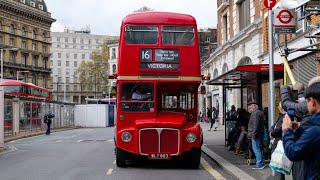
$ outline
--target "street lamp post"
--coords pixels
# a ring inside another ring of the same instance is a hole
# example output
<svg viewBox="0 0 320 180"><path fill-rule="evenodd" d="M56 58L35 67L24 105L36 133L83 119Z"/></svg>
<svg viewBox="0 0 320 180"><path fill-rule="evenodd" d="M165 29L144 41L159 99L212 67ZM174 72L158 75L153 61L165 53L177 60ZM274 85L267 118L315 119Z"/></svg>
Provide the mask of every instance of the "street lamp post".
<svg viewBox="0 0 320 180"><path fill-rule="evenodd" d="M3 86L0 86L0 149L3 149L4 147L4 90ZM6 49L0 49L1 51L1 83L3 80L3 65L4 61L3 54L3 50L11 50L16 51L20 49L16 48L8 48Z"/></svg>

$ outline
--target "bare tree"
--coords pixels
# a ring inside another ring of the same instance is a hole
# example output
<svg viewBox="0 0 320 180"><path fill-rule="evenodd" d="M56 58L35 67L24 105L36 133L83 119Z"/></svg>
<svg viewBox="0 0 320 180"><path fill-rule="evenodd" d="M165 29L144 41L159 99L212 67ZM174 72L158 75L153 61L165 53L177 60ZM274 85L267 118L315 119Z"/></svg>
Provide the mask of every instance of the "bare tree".
<svg viewBox="0 0 320 180"><path fill-rule="evenodd" d="M79 82L80 82L81 87L88 90L89 89L95 89L96 92L107 91L108 82L109 66L108 60L109 54L109 50L106 43L102 45L102 50L100 51L96 51L91 54L91 59L93 60L87 61L83 61L80 65L78 69Z"/></svg>
<svg viewBox="0 0 320 180"><path fill-rule="evenodd" d="M140 12L153 11L154 11L154 10L146 6L144 6L138 9L139 10L134 10L133 13Z"/></svg>

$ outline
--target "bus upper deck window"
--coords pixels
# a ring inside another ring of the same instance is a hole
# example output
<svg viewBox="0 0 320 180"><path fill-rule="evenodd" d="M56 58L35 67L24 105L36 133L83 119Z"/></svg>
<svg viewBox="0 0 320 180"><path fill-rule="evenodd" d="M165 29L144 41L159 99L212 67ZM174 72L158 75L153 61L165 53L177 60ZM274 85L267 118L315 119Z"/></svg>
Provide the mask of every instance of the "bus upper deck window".
<svg viewBox="0 0 320 180"><path fill-rule="evenodd" d="M193 45L194 43L194 29L193 27L179 26L163 26L162 29L162 43L165 44L187 45Z"/></svg>
<svg viewBox="0 0 320 180"><path fill-rule="evenodd" d="M129 44L157 44L158 36L158 27L156 26L126 26L125 29L125 35L126 43Z"/></svg>

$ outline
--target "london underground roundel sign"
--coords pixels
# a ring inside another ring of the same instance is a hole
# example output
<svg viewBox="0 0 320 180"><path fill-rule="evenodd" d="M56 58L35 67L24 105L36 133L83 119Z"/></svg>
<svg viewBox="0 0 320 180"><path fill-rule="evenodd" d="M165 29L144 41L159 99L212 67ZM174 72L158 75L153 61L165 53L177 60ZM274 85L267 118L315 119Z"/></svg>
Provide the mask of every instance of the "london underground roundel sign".
<svg viewBox="0 0 320 180"><path fill-rule="evenodd" d="M290 23L294 16L293 16L289 10L283 9L283 11L282 9L276 17L277 18L278 18L281 23L286 24Z"/></svg>
<svg viewBox="0 0 320 180"><path fill-rule="evenodd" d="M264 0L264 3L265 7L269 9L269 10L273 10L272 9L276 4L276 0ZM270 1L270 7L268 2L268 1Z"/></svg>

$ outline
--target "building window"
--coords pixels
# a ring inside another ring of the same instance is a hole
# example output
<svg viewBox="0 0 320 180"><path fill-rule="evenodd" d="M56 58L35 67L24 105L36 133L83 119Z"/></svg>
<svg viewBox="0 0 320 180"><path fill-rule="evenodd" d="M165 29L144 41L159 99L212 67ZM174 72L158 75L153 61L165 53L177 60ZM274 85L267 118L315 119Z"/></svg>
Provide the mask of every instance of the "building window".
<svg viewBox="0 0 320 180"><path fill-rule="evenodd" d="M39 4L39 9L42 10L43 10L43 6Z"/></svg>
<svg viewBox="0 0 320 180"><path fill-rule="evenodd" d="M69 53L66 53L66 58L69 59L70 55Z"/></svg>
<svg viewBox="0 0 320 180"><path fill-rule="evenodd" d="M100 43L99 39L96 39L96 44L99 44Z"/></svg>
<svg viewBox="0 0 320 180"><path fill-rule="evenodd" d="M226 42L228 39L228 26L227 19L227 15L226 15L222 17L222 21L223 35L224 42Z"/></svg>
<svg viewBox="0 0 320 180"><path fill-rule="evenodd" d="M45 57L42 61L42 68L45 69L46 69L46 67L47 59Z"/></svg>
<svg viewBox="0 0 320 180"><path fill-rule="evenodd" d="M113 74L116 74L116 66L117 65L113 64L112 69Z"/></svg>
<svg viewBox="0 0 320 180"><path fill-rule="evenodd" d="M78 75L77 74L77 69L74 69L74 76ZM75 76L74 78L76 78Z"/></svg>
<svg viewBox="0 0 320 180"><path fill-rule="evenodd" d="M77 54L74 54L74 59L77 59Z"/></svg>
<svg viewBox="0 0 320 180"><path fill-rule="evenodd" d="M35 2L31 1L30 2L30 6L35 7Z"/></svg>
<svg viewBox="0 0 320 180"><path fill-rule="evenodd" d="M35 75L33 75L32 79L32 83L36 85L37 85L37 76Z"/></svg>
<svg viewBox="0 0 320 180"><path fill-rule="evenodd" d="M250 0L242 0L239 4L238 2L239 14L239 27L240 29L238 30L242 30L243 29L250 24Z"/></svg>
<svg viewBox="0 0 320 180"><path fill-rule="evenodd" d="M68 85L66 85L66 91L69 92L70 90L70 86Z"/></svg>
<svg viewBox="0 0 320 180"><path fill-rule="evenodd" d="M15 53L11 51L10 54L10 61L11 63L15 63Z"/></svg>
<svg viewBox="0 0 320 180"><path fill-rule="evenodd" d="M58 58L61 58L62 55L60 54L62 53L58 53Z"/></svg>
<svg viewBox="0 0 320 180"><path fill-rule="evenodd" d="M35 56L33 56L32 61L32 66L35 67L37 66L37 57Z"/></svg>
<svg viewBox="0 0 320 180"><path fill-rule="evenodd" d="M62 77L58 77L58 80L57 80L60 84L62 81ZM61 72L61 69L60 70Z"/></svg>
<svg viewBox="0 0 320 180"><path fill-rule="evenodd" d="M24 27L23 27L21 31L21 36L24 37L26 36L26 31Z"/></svg>
<svg viewBox="0 0 320 180"><path fill-rule="evenodd" d="M42 41L46 41L46 37L44 33L42 35Z"/></svg>
<svg viewBox="0 0 320 180"><path fill-rule="evenodd" d="M21 48L26 49L27 45L26 46L26 42L27 41L23 40L22 39Z"/></svg>
<svg viewBox="0 0 320 180"><path fill-rule="evenodd" d="M111 59L115 59L116 57L116 48L112 48L112 55Z"/></svg>
<svg viewBox="0 0 320 180"><path fill-rule="evenodd" d="M73 45L73 49L77 49L77 46L75 45Z"/></svg>
<svg viewBox="0 0 320 180"><path fill-rule="evenodd" d="M81 49L84 49L84 46L81 46Z"/></svg>
<svg viewBox="0 0 320 180"><path fill-rule="evenodd" d="M32 46L32 50L34 51L38 50L36 48L36 43L33 43Z"/></svg>
<svg viewBox="0 0 320 180"><path fill-rule="evenodd" d="M77 61L74 61L74 67L77 67L77 63L78 65Z"/></svg>
<svg viewBox="0 0 320 180"><path fill-rule="evenodd" d="M9 30L9 31L11 34L15 34L15 30L13 25L11 23Z"/></svg>
<svg viewBox="0 0 320 180"><path fill-rule="evenodd" d="M33 29L32 34L32 38L35 39L36 39L36 33Z"/></svg>
<svg viewBox="0 0 320 180"><path fill-rule="evenodd" d="M69 67L69 63L70 65L69 61L66 61L66 67Z"/></svg>
<svg viewBox="0 0 320 180"><path fill-rule="evenodd" d="M42 87L46 88L46 76L43 75L42 78Z"/></svg>
<svg viewBox="0 0 320 180"><path fill-rule="evenodd" d="M42 52L46 52L46 46L44 44L42 47Z"/></svg>
<svg viewBox="0 0 320 180"><path fill-rule="evenodd" d="M66 69L66 75L70 75L70 69Z"/></svg>
<svg viewBox="0 0 320 180"><path fill-rule="evenodd" d="M68 37L65 37L65 42L68 42Z"/></svg>
<svg viewBox="0 0 320 180"><path fill-rule="evenodd" d="M76 38L73 38L73 43L76 43Z"/></svg>
<svg viewBox="0 0 320 180"><path fill-rule="evenodd" d="M70 77L66 77L66 83L70 83Z"/></svg>
<svg viewBox="0 0 320 180"><path fill-rule="evenodd" d="M57 42L60 42L60 37L57 37Z"/></svg>
<svg viewBox="0 0 320 180"><path fill-rule="evenodd" d="M85 54L82 54L82 59L85 59Z"/></svg>
<svg viewBox="0 0 320 180"><path fill-rule="evenodd" d="M58 91L61 91L62 90L62 86L60 85L58 85ZM60 96L59 99L60 101Z"/></svg>
<svg viewBox="0 0 320 180"><path fill-rule="evenodd" d="M58 43L57 48L61 48L61 45L59 44Z"/></svg>
<svg viewBox="0 0 320 180"><path fill-rule="evenodd" d="M15 41L13 37L10 37L10 46L15 46Z"/></svg>
<svg viewBox="0 0 320 180"><path fill-rule="evenodd" d="M53 60L50 61L50 66L53 66Z"/></svg>
<svg viewBox="0 0 320 180"><path fill-rule="evenodd" d="M91 44L91 39L89 39L88 42L88 44Z"/></svg>
<svg viewBox="0 0 320 180"><path fill-rule="evenodd" d="M58 66L61 66L61 60L58 60Z"/></svg>
<svg viewBox="0 0 320 180"><path fill-rule="evenodd" d="M78 86L76 85L74 85L74 89L73 89L76 93L78 90Z"/></svg>
<svg viewBox="0 0 320 180"><path fill-rule="evenodd" d="M74 83L78 83L78 78L76 77L74 77Z"/></svg>
<svg viewBox="0 0 320 180"><path fill-rule="evenodd" d="M84 39L82 37L80 40L81 45L82 44L84 43Z"/></svg>
<svg viewBox="0 0 320 180"><path fill-rule="evenodd" d="M0 36L0 43L3 44L3 36Z"/></svg>
<svg viewBox="0 0 320 180"><path fill-rule="evenodd" d="M21 56L21 60L22 66L25 66L27 63L27 55L26 54L22 54Z"/></svg>

